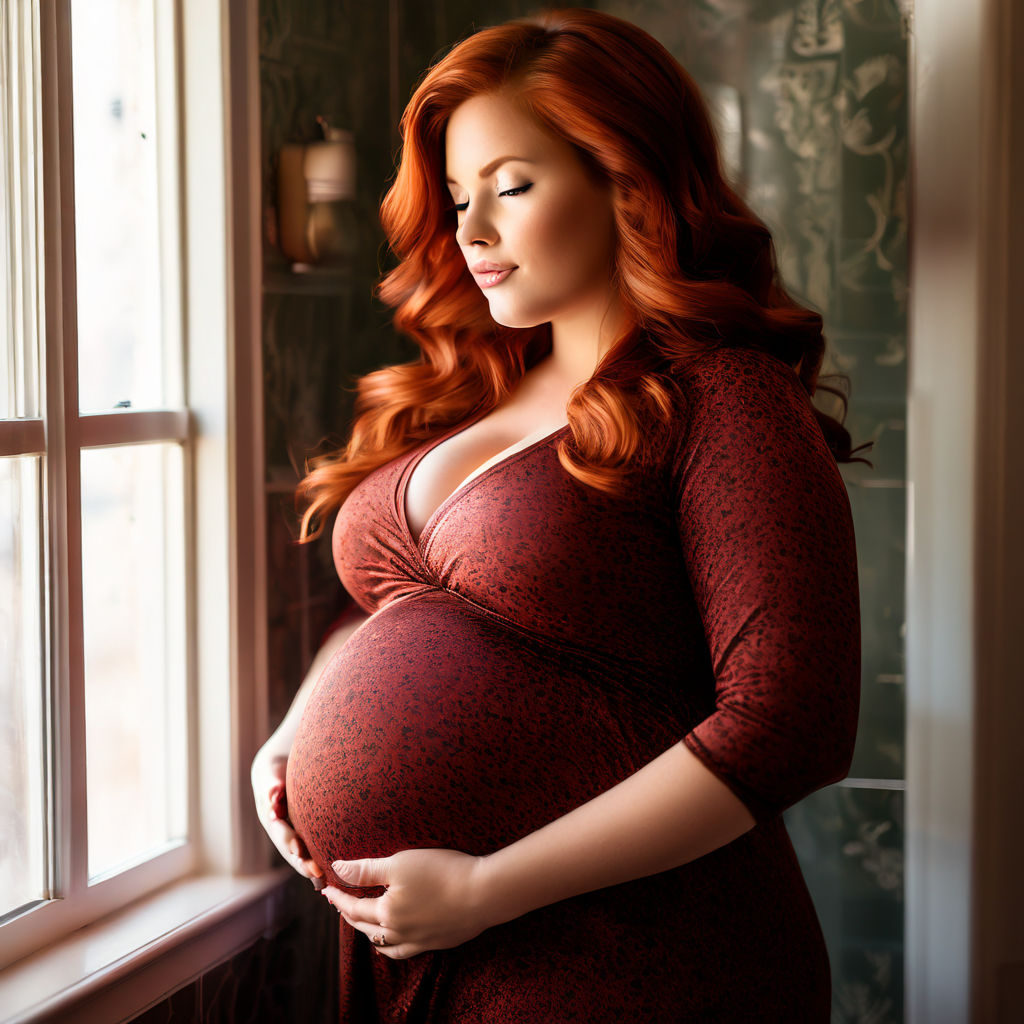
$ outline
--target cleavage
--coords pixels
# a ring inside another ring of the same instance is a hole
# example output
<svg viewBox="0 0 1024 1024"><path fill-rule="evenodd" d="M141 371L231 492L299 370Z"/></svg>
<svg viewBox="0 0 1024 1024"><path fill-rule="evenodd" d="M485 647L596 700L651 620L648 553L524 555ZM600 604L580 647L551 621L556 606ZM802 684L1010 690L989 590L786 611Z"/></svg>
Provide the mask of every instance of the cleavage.
<svg viewBox="0 0 1024 1024"><path fill-rule="evenodd" d="M416 463L406 484L405 497L405 513L409 531L417 542L438 509L476 477L559 428L544 426L517 438L499 429L485 418L453 434L431 447Z"/></svg>

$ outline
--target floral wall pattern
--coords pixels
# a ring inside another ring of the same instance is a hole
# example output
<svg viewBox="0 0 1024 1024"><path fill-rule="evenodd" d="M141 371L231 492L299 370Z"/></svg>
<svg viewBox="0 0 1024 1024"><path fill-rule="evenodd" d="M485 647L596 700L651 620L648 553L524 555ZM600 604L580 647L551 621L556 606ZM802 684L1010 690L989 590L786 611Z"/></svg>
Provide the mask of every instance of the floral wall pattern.
<svg viewBox="0 0 1024 1024"><path fill-rule="evenodd" d="M850 780L818 792L786 813L786 821L821 917L833 965L833 1024L896 1024L902 1020L904 697L903 684L907 246L907 93L909 0L610 0L592 5L633 20L657 37L695 77L713 106L733 180L774 233L787 287L825 315L830 369L848 375L852 391L848 426L856 441L874 440L873 468L857 465L844 469L859 541L864 660L860 733ZM352 383L360 373L414 356L409 343L395 335L371 290L386 259L376 210L392 176L398 142L396 118L421 72L454 41L479 26L530 13L541 4L502 0L436 0L365 4L352 0L260 0L260 71L265 228L263 334L265 381L272 722L283 715L325 626L343 601L325 545L296 548L290 498L296 467L323 436L343 437L352 414ZM316 115L356 135L358 195L348 212L351 235L348 265L325 273L295 275L275 244L276 157L284 142L317 139ZM295 894L303 926L238 956L150 1011L145 1020L255 1019L262 992L267 1006L303 1006L303 1019L330 1019L334 984L326 976L318 1001L282 976L297 963L313 964L321 978L333 954L318 926L317 904Z"/></svg>

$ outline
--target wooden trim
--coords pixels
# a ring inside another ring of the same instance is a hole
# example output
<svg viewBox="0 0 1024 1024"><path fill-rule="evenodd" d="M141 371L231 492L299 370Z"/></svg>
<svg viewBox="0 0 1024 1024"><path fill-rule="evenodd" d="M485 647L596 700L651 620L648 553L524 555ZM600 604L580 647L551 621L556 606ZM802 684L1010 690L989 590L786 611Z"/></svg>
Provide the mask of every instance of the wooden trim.
<svg viewBox="0 0 1024 1024"><path fill-rule="evenodd" d="M0 420L0 457L43 455L46 450L46 439L43 419L17 419L15 420Z"/></svg>
<svg viewBox="0 0 1024 1024"><path fill-rule="evenodd" d="M261 123L258 53L258 11L246 0L231 0L227 7L226 84L228 255L230 380L234 429L230 432L231 510L232 527L229 538L232 590L232 721L234 727L232 805L232 828L238 838L234 867L238 872L256 870L265 859L265 835L254 813L249 766L268 732L267 631L264 431L261 312L262 308Z"/></svg>
<svg viewBox="0 0 1024 1024"><path fill-rule="evenodd" d="M170 441L186 442L189 438L190 426L190 417L187 409L172 410L132 411L96 414L85 414L78 417L78 434L80 447L87 448Z"/></svg>
<svg viewBox="0 0 1024 1024"><path fill-rule="evenodd" d="M981 116L982 135L979 285L980 297L977 464L977 510L975 600L976 643L975 760L972 903L972 1021L1024 1021L1024 886L1019 873L1024 860L1024 812L1019 789L1024 770L1020 732L1024 722L1024 646L1020 627L1024 619L1024 536L1024 482L1019 447L1024 437L1024 412L1020 392L1024 378L1024 297L1019 276L1024 263L1024 200L1019 187L1024 178L1024 67L1015 59L1024 47L1024 13L1014 0L990 0L985 10Z"/></svg>
<svg viewBox="0 0 1024 1024"><path fill-rule="evenodd" d="M249 510L236 484L239 474L236 446L251 443L236 436L248 430L249 419L240 415L235 363L239 345L234 316L233 268L229 237L233 188L246 186L233 181L230 152L229 43L231 0L180 0L184 134L183 164L186 254L187 403L198 427L192 451L190 489L194 497L194 516L189 534L192 565L196 566L189 626L197 640L190 682L193 704L193 741L203 785L194 784L192 829L201 838L204 864L209 870L230 874L246 861L245 844L252 830L240 835L235 826L252 800L241 765L240 728L235 716L249 680L239 680L239 644L254 639L240 633L234 602L241 592L235 576L242 543L237 531L250 538Z"/></svg>
<svg viewBox="0 0 1024 1024"><path fill-rule="evenodd" d="M207 877L183 880L49 949L41 951L8 969L0 978L0 1015L6 1024L102 1024L130 1020L183 985L280 927L286 921L285 886L295 876L288 868L243 878Z"/></svg>
<svg viewBox="0 0 1024 1024"><path fill-rule="evenodd" d="M86 754L81 554L81 496L77 430L78 398L77 275L74 224L75 209L70 0L53 0L41 4L41 65L45 239L45 344L48 493L50 626L50 756L47 768L51 773L56 833L53 841L47 896L73 899L87 890L87 864L71 852L87 849Z"/></svg>
<svg viewBox="0 0 1024 1024"><path fill-rule="evenodd" d="M978 405L979 307L978 269L982 239L978 231L981 50L981 7L988 3L937 0L915 7L911 37L910 202L910 274L908 419L907 687L906 910L906 1020L931 1024L961 1024L968 1019L971 945L970 932L974 769L975 557L973 546L980 500L974 487Z"/></svg>

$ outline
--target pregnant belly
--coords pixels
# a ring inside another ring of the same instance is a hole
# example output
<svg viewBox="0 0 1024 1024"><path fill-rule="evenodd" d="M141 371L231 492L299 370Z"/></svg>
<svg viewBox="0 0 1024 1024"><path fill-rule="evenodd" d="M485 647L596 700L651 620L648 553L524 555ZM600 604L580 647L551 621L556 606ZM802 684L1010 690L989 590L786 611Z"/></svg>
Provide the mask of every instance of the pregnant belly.
<svg viewBox="0 0 1024 1024"><path fill-rule="evenodd" d="M543 646L446 592L432 591L393 603L366 621L329 663L311 695L293 743L287 774L288 815L316 861L326 868L332 860L387 856L407 847L449 847L475 854L486 854L549 822L620 781L681 737L682 723L638 711L638 698L588 660Z"/></svg>

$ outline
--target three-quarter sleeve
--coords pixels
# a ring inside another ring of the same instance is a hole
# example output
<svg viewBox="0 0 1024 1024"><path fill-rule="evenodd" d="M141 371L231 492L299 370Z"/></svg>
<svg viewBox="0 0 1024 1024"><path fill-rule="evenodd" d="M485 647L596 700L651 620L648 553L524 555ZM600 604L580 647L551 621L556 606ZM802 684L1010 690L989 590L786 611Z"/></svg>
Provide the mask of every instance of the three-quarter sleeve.
<svg viewBox="0 0 1024 1024"><path fill-rule="evenodd" d="M859 706L860 650L859 604L853 527L845 486L796 375L773 356L734 349L703 358L690 370L686 434L674 451L673 482L679 534L690 579L704 627L715 679L715 710L682 739L686 746L736 793L759 822L771 818L816 789L844 778L852 760Z"/></svg>

